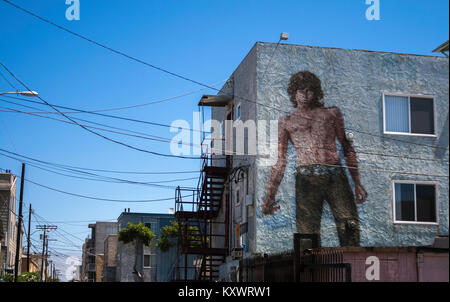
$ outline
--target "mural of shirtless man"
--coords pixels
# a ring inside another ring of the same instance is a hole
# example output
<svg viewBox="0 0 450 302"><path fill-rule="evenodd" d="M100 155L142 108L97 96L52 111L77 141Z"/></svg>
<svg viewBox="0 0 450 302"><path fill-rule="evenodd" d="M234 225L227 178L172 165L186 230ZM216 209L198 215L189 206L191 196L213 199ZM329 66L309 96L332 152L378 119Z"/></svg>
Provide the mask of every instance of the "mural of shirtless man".
<svg viewBox="0 0 450 302"><path fill-rule="evenodd" d="M294 145L297 155L296 191L296 219L297 231L302 234L314 234L318 236L320 247L320 228L324 200L328 203L333 214L339 240L341 246L360 246L360 234L358 213L356 203L363 203L368 195L360 181L357 158L354 149L346 137L343 116L337 107L324 107L321 101L323 94L319 78L311 72L303 71L292 75L287 90L290 96L290 100L297 109L291 114L281 117L278 124L278 155L277 162L271 168L265 196L262 206L263 215L273 215L280 207L274 199L285 171L286 165L286 155L289 141ZM356 200L350 185L345 170L341 163L337 150L336 138L341 145L346 163L355 186Z"/></svg>

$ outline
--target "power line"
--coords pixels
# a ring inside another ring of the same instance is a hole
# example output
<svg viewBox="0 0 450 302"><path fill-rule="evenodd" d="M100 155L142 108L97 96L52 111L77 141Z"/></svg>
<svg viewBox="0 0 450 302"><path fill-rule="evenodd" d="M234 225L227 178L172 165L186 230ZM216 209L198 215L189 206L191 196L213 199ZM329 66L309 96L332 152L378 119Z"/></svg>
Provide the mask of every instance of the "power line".
<svg viewBox="0 0 450 302"><path fill-rule="evenodd" d="M64 232L78 240L84 241L84 239L82 239L68 232L63 229L60 228L55 231L58 233L60 233L60 231ZM39 217L41 219L47 223L51 223L47 219L36 213L34 214ZM61 234L65 239L74 244L76 244L75 243L66 237L62 234Z"/></svg>
<svg viewBox="0 0 450 302"><path fill-rule="evenodd" d="M126 184L141 185L160 188L164 188L175 189L177 186L162 185L159 183L177 182L198 179L198 177L186 178L167 180L163 181L151 182L140 182L122 179L108 177L91 173L88 174L99 177L97 178L93 178L83 177L72 175L70 175L54 171L28 162L14 157L3 154L0 151L0 155L21 162L26 162L29 166L49 172L60 175L73 178L85 180L99 181L111 183L121 183ZM78 172L81 173L83 172Z"/></svg>
<svg viewBox="0 0 450 302"><path fill-rule="evenodd" d="M171 75L179 78L210 89L217 90L217 89L213 87L194 80L173 72L149 63L120 51L107 46L103 44L97 42L82 35L74 32L62 26L56 24L50 21L19 6L7 0L3 0L4 2L17 8L28 14L29 14L47 23L67 32L82 39L101 47L108 50L132 60L145 65L152 68Z"/></svg>
<svg viewBox="0 0 450 302"><path fill-rule="evenodd" d="M103 48L125 57L155 69L171 75L207 88L220 92L221 90L211 86L170 71L141 60L117 50L95 41L84 36L80 34L74 32L66 28L44 18L15 4L8 0L2 0L12 6L49 24L80 38ZM385 139L411 144L425 146L433 148L442 149L448 150L448 148L437 146L412 142L405 141L400 139L378 135L355 129L348 129L362 134L378 137ZM259 103L253 100L234 95L233 97L236 99L240 99L244 101L260 105L265 107L283 112L283 110L263 103ZM289 111L285 111L285 113L290 113ZM307 119L311 118L301 117ZM325 122L317 120L319 122Z"/></svg>
<svg viewBox="0 0 450 302"><path fill-rule="evenodd" d="M380 172L397 173L405 174L418 175L434 176L439 177L449 177L445 175L428 174L417 172L403 171L387 170L377 169L359 168L361 170L367 170ZM55 190L62 193L67 193L70 195L74 193L70 193L59 190L42 185L41 185L48 189ZM350 169L351 169L356 167L346 167ZM377 154L375 155L379 155L381 154ZM343 166L341 167L345 167L347 166ZM85 198L88 196L84 196ZM170 188L173 189L173 187ZM36 184L39 185L41 184Z"/></svg>
<svg viewBox="0 0 450 302"><path fill-rule="evenodd" d="M419 160L434 161L439 161L436 159L428 158L412 157L400 155L388 154L370 152L362 151L358 150L358 153L366 154L371 155L377 155L387 157L394 157L399 158ZM107 131L124 135L147 139L170 143L172 142L170 139L166 138L157 139L137 136L135 135L113 131L107 129L97 128L98 127L85 126L105 131ZM11 110L12 112L16 112L20 113L29 114L44 118L51 119L62 122L67 123L73 124L73 123L66 121L54 118L43 116L28 112L24 112L22 111L0 106L0 108L5 108ZM197 146L201 147L201 145L197 145L192 143L186 143L182 142L182 144L192 146ZM244 153L240 154L236 152L231 152L235 155L248 155ZM211 151L220 151L222 150L216 149L211 149ZM0 99L1 102L5 100ZM125 131L131 131L130 129ZM77 120L82 120L81 118ZM110 125L106 127L111 127ZM115 126L111 128L116 128ZM444 159L441 161L445 161ZM89 122L91 121L86 121ZM98 124L100 123L95 123Z"/></svg>
<svg viewBox="0 0 450 302"><path fill-rule="evenodd" d="M87 180L108 182L111 183L119 183L137 185L142 185L151 187L155 187L165 189L169 189L173 190L178 186L162 185L159 183L174 182L178 182L182 181L198 179L197 177L190 178L176 179L162 181L152 182L140 182L109 177L92 173L74 170L70 168L70 172L74 171L78 173L92 175L98 178L90 178L71 175L61 173L41 167L14 157L3 154L0 151L0 155L7 157L20 162L24 162L33 167L56 174L74 178Z"/></svg>
<svg viewBox="0 0 450 302"><path fill-rule="evenodd" d="M134 150L154 155L165 157L175 158L190 159L201 159L201 157L184 156L178 155L169 154L165 154L148 150L142 149L108 137L90 129L85 126L78 123L74 120L60 111L56 108L47 102L41 97L38 94L36 97L57 112L83 129L97 136L106 140L123 146ZM4 69L12 76L23 86L30 91L32 90L29 88L12 73L4 64L0 62Z"/></svg>
<svg viewBox="0 0 450 302"><path fill-rule="evenodd" d="M426 158L413 157L397 155L378 153L362 151L358 151L358 153L360 153L372 155L377 155L387 157L393 157L409 159L426 160L433 161L437 161L436 159ZM30 107L28 106L11 102L0 99L0 101L4 101L10 103L16 104L21 106ZM166 138L158 137L159 138L164 139L160 141L167 142L171 142L171 140ZM247 155L245 154L239 154L233 151L233 155ZM60 121L66 123L71 123L69 122L58 119L55 120ZM195 144L189 143L183 143L192 146L196 146ZM33 113L27 112L17 111L21 113L31 114ZM101 129L100 130L108 131L109 130L99 128ZM47 118L51 118L49 117L42 116L40 117ZM84 120L84 121L93 123L94 122ZM105 125L106 127L110 127L112 126ZM211 151L217 151L217 149L215 149ZM128 135L129 134L123 133L124 135ZM103 124L97 123L95 123L101 125ZM16 111L18 110L10 109ZM83 119L79 119L77 120L81 120ZM129 131L131 130L127 130L125 131ZM9 109L11 108L6 108Z"/></svg>
<svg viewBox="0 0 450 302"><path fill-rule="evenodd" d="M412 157L400 155L388 154L369 152L358 150L358 153L366 154L371 155L377 155L387 157L394 157L399 158L419 160L434 161L439 161L436 159L428 158ZM51 119L56 120L61 122L73 124L73 123L66 121L54 118L39 115L29 112L25 112L5 107L0 107L1 108L5 108L10 110L16 112L27 114L35 115L39 117ZM140 137L141 138L171 143L171 140L167 138L157 137L162 139L155 139L144 137ZM139 137L138 136L125 133L122 133L105 129L93 127L94 128L101 130L130 136ZM185 145L194 146L201 146L191 143L182 143ZM244 153L240 154L236 152L231 152L235 155L248 155ZM0 99L0 101L4 101L10 103L16 104L17 103L7 101ZM108 127L119 129L120 128L104 125ZM211 151L220 151L217 149L211 149ZM24 105L17 104L21 106L30 107ZM84 121L94 123L94 122L84 120ZM133 131L124 129L127 131L135 132ZM99 123L96 123L95 124L103 125ZM76 119L78 120L82 120L84 119ZM90 125L86 127L91 127ZM148 134L143 134L146 135ZM444 161L446 160L441 160Z"/></svg>
<svg viewBox="0 0 450 302"><path fill-rule="evenodd" d="M117 119L147 124L158 126L171 128L171 126L163 124L145 121L113 115L97 113L66 107L67 106L51 105L60 108L79 111L79 112L95 114L101 116ZM444 147L414 142L412 142L394 138L392 137L379 135L355 129L347 128L349 130L357 132L366 135L388 140L397 141L403 143L421 146L433 148L437 149L441 149L448 150L448 148ZM267 105L251 100L247 100L237 96L234 97L246 101L264 106L269 108L283 113L290 114L291 112ZM21 100L38 104L43 104L38 102L17 97L9 96L5 97ZM323 123L324 121L306 117L300 116L300 118L304 119L318 122ZM197 131L202 131L200 130L191 129L180 127L177 129L189 130L194 132ZM204 133L209 133L208 131Z"/></svg>
<svg viewBox="0 0 450 302"><path fill-rule="evenodd" d="M113 170L97 169L81 167L61 164L54 163L37 159L23 155L0 148L0 151L2 151L6 153L14 155L34 161L49 165L57 166L65 168L77 169L81 170L101 172L109 173L124 174L148 175L155 175L174 174L197 173L199 172L197 171L170 171L172 172L166 171L151 172L133 171L121 171Z"/></svg>
<svg viewBox="0 0 450 302"><path fill-rule="evenodd" d="M186 96L197 93L209 88L201 88L203 89L199 89L191 91L175 96L165 98L144 103L126 106L110 108L105 109L89 110L86 112L92 113L122 110L151 105L177 99ZM73 111L71 112L63 112L66 114L71 114L82 113L84 112L77 111ZM211 86L215 86L222 83L226 81L227 80L223 80L218 82L211 84ZM53 112L40 112L43 113L55 113Z"/></svg>
<svg viewBox="0 0 450 302"><path fill-rule="evenodd" d="M154 140L158 140L158 139L166 141L170 141L170 138L161 137L131 130L123 128L107 125L103 123L94 122L89 120L78 118L73 118L73 119L93 124L103 126L108 128L126 131L131 133L135 133L149 138L153 138ZM13 112L26 114L48 119L50 119L66 123L75 124L71 122L51 117L40 115L42 113L52 113L57 114L57 112L27 112L7 107L0 107L8 110L2 110L2 112ZM37 108L5 100L0 98L0 101L24 107L33 109L37 109ZM97 129L105 131L109 131L115 133L130 135L125 133L115 132L109 130L88 126L86 127L91 127Z"/></svg>
<svg viewBox="0 0 450 302"><path fill-rule="evenodd" d="M149 140L162 142L167 143L172 143L172 139L151 135L130 130L111 126L95 122L85 120L77 118L72 118L75 120L80 120L99 125L103 125L103 126L115 129L122 129L122 130L140 134L142 135L137 135L115 131L110 130L97 127L90 126L88 125L75 123L68 121L50 117L44 116L34 113L30 112L26 112L19 110L14 109L0 106L0 108L8 109L8 111L3 110L3 112L12 112L25 114L39 117L54 120L68 124L81 125L86 127L109 132L117 134L123 135ZM180 144L195 147L201 148L204 146L201 144L187 143L181 140ZM211 151L223 151L221 150L212 148ZM239 154L233 151L233 154L239 155ZM0 101L9 102L2 99ZM183 128L179 127L182 129L186 129L188 128ZM191 130L194 131L200 131L198 130ZM18 106L24 106L23 104ZM13 103L12 101L8 103Z"/></svg>
<svg viewBox="0 0 450 302"><path fill-rule="evenodd" d="M107 114L91 111L84 110L60 105L49 104L54 107L68 110L72 110L79 113L83 113L95 115L105 117L117 119L127 121L139 123L168 128L174 128L170 125L165 124L147 121L131 118L115 115ZM43 103L23 98L9 95L4 95L3 97L14 99L37 104L41 105L45 105ZM176 127L179 129L186 130L194 132L201 132L201 130L189 129L191 128ZM57 114L61 114L58 112L40 112L42 113ZM62 113L67 113L65 112L59 111Z"/></svg>
<svg viewBox="0 0 450 302"><path fill-rule="evenodd" d="M28 179L25 180L37 186L39 186L47 189L53 191L68 195L87 199L103 201L119 202L130 203L130 202L143 203L151 202L166 201L173 200L173 197L169 198L154 199L144 200L124 200L112 199L95 197L68 192L50 187L45 185L40 184L32 181Z"/></svg>
<svg viewBox="0 0 450 302"><path fill-rule="evenodd" d="M48 222L60 224L69 223L81 223L98 222L96 221L105 222L114 222L118 220L116 218L112 218L110 219L100 219L82 220L70 220L56 221L52 221L48 220Z"/></svg>
<svg viewBox="0 0 450 302"><path fill-rule="evenodd" d="M78 124L85 126L85 127L117 134L138 138L143 139L162 142L167 143L172 143L172 139L158 136L150 135L143 133L126 129L116 127L103 124L82 119L78 118L73 118L74 120L78 120L85 121L89 123L100 125L114 129L118 129L134 133L138 133L139 135L121 132L87 125L83 124ZM0 107L8 110L9 111L3 110L3 112L11 112L20 113L37 117L54 120L60 122L75 125L79 125L72 122L42 115L30 112L26 112L8 107L4 107L0 106ZM202 145L190 143L182 142L180 143L183 145L198 147L201 147ZM1 102L5 100L0 99Z"/></svg>
<svg viewBox="0 0 450 302"><path fill-rule="evenodd" d="M57 229L55 230L54 230L56 234L55 235L57 234L65 240L65 242L74 247L80 248L78 247L80 246L68 238ZM45 223L49 223L49 221L37 214L33 213L34 218L40 223L44 222ZM60 230L70 235L76 239L79 240L84 241L84 240L69 233L64 230Z"/></svg>
<svg viewBox="0 0 450 302"><path fill-rule="evenodd" d="M25 12L30 14L48 23L86 40L93 43L127 57L150 66L154 68L155 66L142 61L138 59L132 57L123 53L110 48L103 45L71 31L67 29L57 25L52 22L47 20L20 7L10 2L11 1L3 0L6 2L24 11ZM434 146L426 144L415 143L384 136L377 135L359 130L353 129L349 129L357 132L368 135L375 136L386 139L397 141L404 143L419 145L435 148L441 148L446 150L449 148L445 148L438 146ZM196 81L187 78L157 67L155 68L165 72L173 75L195 83L205 87L220 91L220 90L214 88ZM254 103L258 103L257 102L236 96L234 96L241 99L247 101ZM264 104L259 104L261 105L281 111L279 108L275 108ZM301 117L307 119L309 118L303 117ZM82 127L84 126L77 124ZM92 132L95 134L95 132L91 131Z"/></svg>
<svg viewBox="0 0 450 302"><path fill-rule="evenodd" d="M146 106L158 103L160 103L180 98L189 95L200 92L208 88L201 88L203 89L199 89L191 91L175 96L165 98L144 103L126 106L110 108L102 109L91 110L87 110L83 113L93 113L111 111L115 111L139 107ZM72 111L68 112L64 112L62 113L69 114L73 114L82 113L84 112L76 111ZM218 82L211 84L211 86L215 86L222 83L226 81L227 80L223 80ZM44 111L42 112L36 112L39 113L43 113L54 114L55 112ZM7 79L0 73L0 74L7 82ZM17 90L13 85L12 87L16 90ZM8 82L12 85L9 81Z"/></svg>
<svg viewBox="0 0 450 302"><path fill-rule="evenodd" d="M82 198L96 200L103 201L120 202L133 203L131 202L142 203L149 202L166 201L175 199L173 197L169 198L154 199L146 200L124 200L112 199L96 197L89 196L75 193L68 192L51 187L38 183L33 181L26 177L25 181L26 181L40 187L46 188L46 189L64 194ZM189 197L193 195L188 195L186 196L181 196L184 197ZM0 168L0 170L5 170L3 169ZM19 176L16 177L20 178Z"/></svg>

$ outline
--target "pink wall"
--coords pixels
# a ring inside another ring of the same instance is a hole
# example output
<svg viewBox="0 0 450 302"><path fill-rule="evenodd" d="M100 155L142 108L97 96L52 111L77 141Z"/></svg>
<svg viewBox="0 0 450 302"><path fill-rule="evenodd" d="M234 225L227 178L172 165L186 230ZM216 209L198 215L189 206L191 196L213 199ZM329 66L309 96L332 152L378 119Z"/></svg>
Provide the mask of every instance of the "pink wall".
<svg viewBox="0 0 450 302"><path fill-rule="evenodd" d="M419 272L418 277L420 282L449 282L449 255L444 253L439 254L430 252L424 252L418 254L418 262Z"/></svg>
<svg viewBox="0 0 450 302"><path fill-rule="evenodd" d="M431 281L444 282L449 282L449 257L448 253L427 252L422 251L416 252L415 248L392 247L388 248L349 249L343 251L343 262L352 264L352 282L429 282ZM380 280L366 280L366 269L370 267L370 264L366 264L366 259L371 256L376 256L379 260L380 275Z"/></svg>

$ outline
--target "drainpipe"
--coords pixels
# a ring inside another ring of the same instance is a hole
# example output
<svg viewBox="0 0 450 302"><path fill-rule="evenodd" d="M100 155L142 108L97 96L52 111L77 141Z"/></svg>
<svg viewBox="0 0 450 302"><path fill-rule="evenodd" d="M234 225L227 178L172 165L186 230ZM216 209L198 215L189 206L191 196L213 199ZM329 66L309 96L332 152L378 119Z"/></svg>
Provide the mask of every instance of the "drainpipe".
<svg viewBox="0 0 450 302"><path fill-rule="evenodd" d="M415 256L416 260L415 258L416 264L416 280L414 281L419 282L419 278L420 274L419 272L420 268L419 263L419 250L416 246L415 249Z"/></svg>
<svg viewBox="0 0 450 302"><path fill-rule="evenodd" d="M248 244L247 240L248 234L248 216L247 218L248 209L246 204L247 198L248 193L249 195L248 188L248 171L247 169L244 175L244 183L245 181L244 192L245 192L243 200L241 204L241 205L243 208L242 212L243 216L243 223L246 224L247 222L247 231L243 236L242 240L244 243L246 247L247 250L248 248Z"/></svg>

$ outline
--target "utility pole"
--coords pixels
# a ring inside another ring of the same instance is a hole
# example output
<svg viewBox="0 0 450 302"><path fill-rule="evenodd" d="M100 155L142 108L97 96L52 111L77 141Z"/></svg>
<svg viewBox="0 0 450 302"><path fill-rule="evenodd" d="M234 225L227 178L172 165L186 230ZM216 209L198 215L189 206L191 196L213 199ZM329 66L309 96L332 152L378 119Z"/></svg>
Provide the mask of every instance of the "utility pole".
<svg viewBox="0 0 450 302"><path fill-rule="evenodd" d="M46 233L46 228L44 228L43 239L42 237L43 241L43 245L41 265L41 282L43 282L44 278L43 280L44 264L44 257L45 249Z"/></svg>
<svg viewBox="0 0 450 302"><path fill-rule="evenodd" d="M46 249L45 254L45 260L47 264L46 266L45 275L45 282L47 282L48 277L47 272L48 274L48 260L47 262L48 256L48 234L47 236L46 244L45 251Z"/></svg>
<svg viewBox="0 0 450 302"><path fill-rule="evenodd" d="M46 232L48 231L57 229L57 226L51 225L39 225L35 228L42 230L43 230L43 239L42 237L43 243L42 255L41 270L41 282L43 282L44 278L44 256L45 255L46 241L48 247L48 242Z"/></svg>
<svg viewBox="0 0 450 302"><path fill-rule="evenodd" d="M22 162L21 181L19 204L18 223L17 227L16 248L15 260L14 277L14 282L18 282L19 261L20 261L19 257L22 237L21 236L21 232L23 220L22 216L23 198L24 179L25 173L25 164L23 163Z"/></svg>
<svg viewBox="0 0 450 302"><path fill-rule="evenodd" d="M52 270L54 266L53 261L50 260L50 270L46 270L45 273L46 274L45 278L46 282L48 278L48 274L50 274L50 278L51 278ZM48 248L49 241L57 241L57 239L49 239L47 234L46 247L46 254L45 259L47 260L49 256L48 253L49 253Z"/></svg>
<svg viewBox="0 0 450 302"><path fill-rule="evenodd" d="M30 203L29 210L28 228L27 239L27 272L30 272L30 247L31 243L30 239L31 227L31 218L32 210L32 206Z"/></svg>

